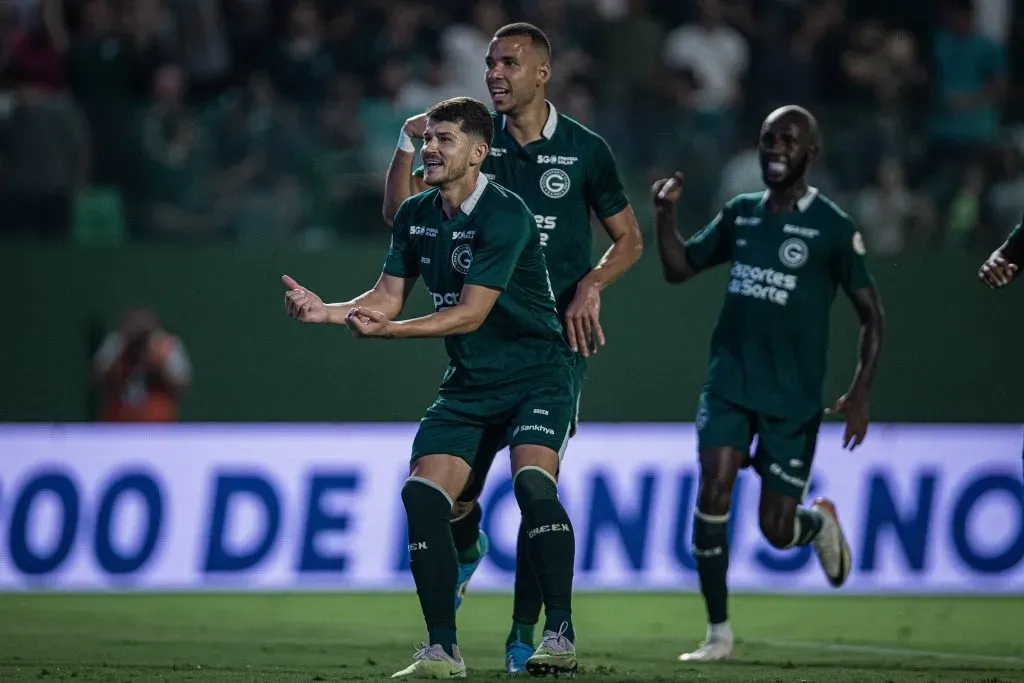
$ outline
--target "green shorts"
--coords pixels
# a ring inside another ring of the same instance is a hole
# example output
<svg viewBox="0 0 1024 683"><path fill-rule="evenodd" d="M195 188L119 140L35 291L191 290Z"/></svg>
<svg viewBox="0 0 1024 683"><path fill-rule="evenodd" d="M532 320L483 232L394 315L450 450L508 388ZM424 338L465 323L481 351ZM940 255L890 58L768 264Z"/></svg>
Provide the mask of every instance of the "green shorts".
<svg viewBox="0 0 1024 683"><path fill-rule="evenodd" d="M546 447L556 452L561 461L567 444L575 413L576 393L574 383L529 384L521 389L511 389L500 395L481 397L470 394L442 395L426 411L413 442L411 460L432 454L454 455L466 461L474 471L474 479L483 479L496 453L506 446L537 445Z"/></svg>
<svg viewBox="0 0 1024 683"><path fill-rule="evenodd" d="M758 446L753 458L753 466L769 489L802 502L806 495L817 439L822 417L820 413L808 420L796 421L759 414L704 390L700 395L696 420L699 452L725 447L733 447L748 455L754 436L758 437Z"/></svg>

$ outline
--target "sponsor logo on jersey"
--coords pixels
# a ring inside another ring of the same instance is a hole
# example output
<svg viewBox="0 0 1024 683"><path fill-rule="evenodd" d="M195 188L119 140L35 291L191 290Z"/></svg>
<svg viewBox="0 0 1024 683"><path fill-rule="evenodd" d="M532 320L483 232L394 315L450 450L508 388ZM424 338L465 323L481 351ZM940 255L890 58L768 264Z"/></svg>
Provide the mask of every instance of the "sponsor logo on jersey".
<svg viewBox="0 0 1024 683"><path fill-rule="evenodd" d="M493 181L496 179L496 174L490 173L483 173L483 174L488 180Z"/></svg>
<svg viewBox="0 0 1024 683"><path fill-rule="evenodd" d="M457 231L453 232L452 236L452 240L471 239L475 238L475 230L473 231Z"/></svg>
<svg viewBox="0 0 1024 683"><path fill-rule="evenodd" d="M455 248L452 253L451 260L452 267L458 272L464 275L468 274L469 269L472 262L473 256L471 246L467 244L462 244Z"/></svg>
<svg viewBox="0 0 1024 683"><path fill-rule="evenodd" d="M858 231L854 233L852 240L852 246L854 250L858 255L863 256L866 254L866 250L864 241L861 233Z"/></svg>
<svg viewBox="0 0 1024 683"><path fill-rule="evenodd" d="M572 156L546 155L537 155L537 163L540 164L565 165L573 165L578 161L578 157Z"/></svg>
<svg viewBox="0 0 1024 683"><path fill-rule="evenodd" d="M778 254L782 264L792 269L796 269L801 267L807 262L809 255L809 248L805 241L798 238L791 238L784 241L780 247Z"/></svg>
<svg viewBox="0 0 1024 683"><path fill-rule="evenodd" d="M489 152L489 156L499 157L503 156L507 151L503 148L492 147Z"/></svg>
<svg viewBox="0 0 1024 683"><path fill-rule="evenodd" d="M729 273L731 278L728 288L730 294L764 300L782 306L787 305L789 293L797 288L798 280L796 275L783 273L770 268L751 266L737 261L733 263Z"/></svg>
<svg viewBox="0 0 1024 683"><path fill-rule="evenodd" d="M436 228L418 225L410 225L409 232L410 236L415 236L436 237L438 234L438 229Z"/></svg>
<svg viewBox="0 0 1024 683"><path fill-rule="evenodd" d="M425 256L421 257L420 262L423 264L430 264L432 260L428 257Z"/></svg>
<svg viewBox="0 0 1024 683"><path fill-rule="evenodd" d="M786 224L783 228L783 233L796 235L810 239L813 239L821 234L818 230L790 224Z"/></svg>
<svg viewBox="0 0 1024 683"><path fill-rule="evenodd" d="M762 222L760 217L753 217L737 216L734 221L735 225L740 226L753 226L758 225Z"/></svg>
<svg viewBox="0 0 1024 683"><path fill-rule="evenodd" d="M540 187L543 193L547 196L554 199L560 198L564 196L568 193L570 186L570 179L567 173L560 168L550 168L541 175L540 182Z"/></svg>
<svg viewBox="0 0 1024 683"><path fill-rule="evenodd" d="M460 292L450 292L441 294L430 291L430 293L435 309L439 311L448 308L458 305L460 300Z"/></svg>

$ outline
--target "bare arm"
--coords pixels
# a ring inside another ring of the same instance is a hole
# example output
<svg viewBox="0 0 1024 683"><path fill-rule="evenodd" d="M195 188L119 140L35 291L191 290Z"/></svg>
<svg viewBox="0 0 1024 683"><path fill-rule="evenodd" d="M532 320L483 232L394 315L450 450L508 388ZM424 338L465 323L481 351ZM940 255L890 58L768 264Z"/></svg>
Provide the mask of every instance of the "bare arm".
<svg viewBox="0 0 1024 683"><path fill-rule="evenodd" d="M459 304L421 317L402 321L390 321L377 315L375 311L364 308L358 309L357 314L349 316L349 326L358 336L372 336L388 338L434 338L473 332L478 329L492 309L500 294L500 290L476 285L465 285L461 291Z"/></svg>
<svg viewBox="0 0 1024 683"><path fill-rule="evenodd" d="M850 299L859 319L860 326L858 362L848 394L865 401L868 397L875 375L880 357L883 338L884 314L881 301L876 287L870 286L855 291L850 294Z"/></svg>
<svg viewBox="0 0 1024 683"><path fill-rule="evenodd" d="M421 192L425 189L422 180L413 176L413 166L416 154L413 139L422 139L426 125L426 114L421 114L407 120L403 126L398 144L387 172L383 205L383 217L386 224L391 227L396 211L408 197Z"/></svg>
<svg viewBox="0 0 1024 683"><path fill-rule="evenodd" d="M285 295L286 311L290 317L296 318L302 322L345 325L347 315L351 310L363 308L378 311L389 320L399 315L415 283L416 278L402 278L382 273L374 287L370 290L348 301L326 304L316 294L302 286L289 276L282 276L282 282L288 289Z"/></svg>
<svg viewBox="0 0 1024 683"><path fill-rule="evenodd" d="M358 308L369 308L383 313L391 321L400 314L415 283L415 278L400 278L382 273L379 278L374 288L348 301L325 304L328 314L328 323L344 325L346 316L351 309Z"/></svg>
<svg viewBox="0 0 1024 683"><path fill-rule="evenodd" d="M396 148L387 172L383 205L383 217L386 224L390 227L393 222L394 216L401 204L412 194L412 172L415 153Z"/></svg>
<svg viewBox="0 0 1024 683"><path fill-rule="evenodd" d="M655 228L658 251L664 279L671 284L676 284L684 282L695 276L697 272L690 266L688 262L685 242L676 229L675 225L676 221L674 206L656 207L655 218Z"/></svg>
<svg viewBox="0 0 1024 683"><path fill-rule="evenodd" d="M620 212L601 221L603 227L613 242L594 268L582 281L580 285L593 286L600 290L611 284L636 264L643 252L643 237L634 212L630 205Z"/></svg>

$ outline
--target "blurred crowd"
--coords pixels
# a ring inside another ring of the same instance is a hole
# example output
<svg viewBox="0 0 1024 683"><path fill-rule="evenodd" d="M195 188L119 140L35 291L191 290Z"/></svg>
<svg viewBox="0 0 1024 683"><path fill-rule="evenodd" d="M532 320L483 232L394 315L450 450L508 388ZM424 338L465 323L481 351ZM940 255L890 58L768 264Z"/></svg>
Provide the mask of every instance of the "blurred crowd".
<svg viewBox="0 0 1024 683"><path fill-rule="evenodd" d="M489 103L482 63L492 31L509 21L533 21L549 34L554 46L551 98L558 108L606 136L616 155L635 205L644 205L650 180L679 167L688 175L686 212L698 223L736 192L761 189L756 157L757 125L779 103L803 103L818 114L825 136L825 154L812 179L860 220L872 251L885 255L929 247L993 243L1024 211L1024 3L1007 0L449 0L5 0L0 3L0 237L99 244L127 241L331 245L345 235L382 231L379 212L384 175L404 120L445 96L470 95Z"/></svg>

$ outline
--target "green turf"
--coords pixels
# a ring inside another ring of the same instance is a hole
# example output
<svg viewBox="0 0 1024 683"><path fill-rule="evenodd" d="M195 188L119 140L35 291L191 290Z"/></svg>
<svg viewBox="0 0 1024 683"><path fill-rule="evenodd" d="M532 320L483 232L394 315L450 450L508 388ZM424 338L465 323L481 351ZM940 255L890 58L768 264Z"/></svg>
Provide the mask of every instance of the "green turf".
<svg viewBox="0 0 1024 683"><path fill-rule="evenodd" d="M38 595L0 595L0 681L319 681L380 679L407 665L424 631L414 595L275 594L271 595ZM575 610L582 679L654 681L682 680L706 682L779 681L833 682L978 681L993 683L1024 681L1024 598L870 598L850 596L804 597L735 596L732 607L733 628L741 639L733 663L698 666L678 664L676 655L696 645L704 631L702 607L696 595L591 595L578 596ZM461 646L472 678L501 679L504 636L512 603L508 595L469 595L459 615ZM828 650L830 644L936 652L940 657L866 650ZM789 645L764 644L765 640L786 641Z"/></svg>

